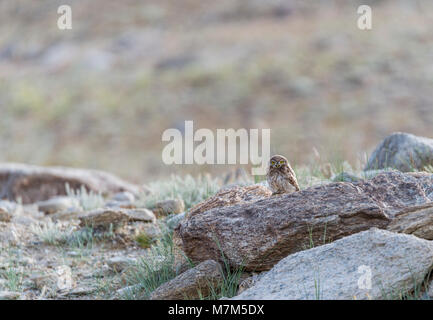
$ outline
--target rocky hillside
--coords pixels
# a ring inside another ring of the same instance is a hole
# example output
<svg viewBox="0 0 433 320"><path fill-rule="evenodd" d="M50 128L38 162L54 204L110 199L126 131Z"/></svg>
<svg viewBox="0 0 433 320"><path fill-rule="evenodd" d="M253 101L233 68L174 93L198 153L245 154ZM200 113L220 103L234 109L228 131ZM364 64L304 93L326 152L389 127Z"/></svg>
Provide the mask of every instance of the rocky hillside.
<svg viewBox="0 0 433 320"><path fill-rule="evenodd" d="M433 267L433 176L430 139L396 132L378 145L365 172L337 172L331 177L315 176L311 170L309 180L300 180L301 191L288 194L272 195L265 182L232 181L225 185L219 180L208 177L177 177L147 185L133 185L105 172L61 167L51 168L14 164L0 164L0 188L3 199L0 203L0 299L313 299L433 299L433 285L430 273ZM415 164L408 171L398 166L403 163Z"/></svg>

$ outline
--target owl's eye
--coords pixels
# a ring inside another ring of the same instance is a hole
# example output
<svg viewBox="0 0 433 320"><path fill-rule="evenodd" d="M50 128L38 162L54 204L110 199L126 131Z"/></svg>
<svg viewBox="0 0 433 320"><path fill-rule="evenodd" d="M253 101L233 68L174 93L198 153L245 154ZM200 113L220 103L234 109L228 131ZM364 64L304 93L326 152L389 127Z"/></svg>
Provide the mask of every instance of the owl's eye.
<svg viewBox="0 0 433 320"><path fill-rule="evenodd" d="M286 161L282 160L278 163L283 164L284 164L284 162Z"/></svg>
<svg viewBox="0 0 433 320"><path fill-rule="evenodd" d="M276 163L273 159L271 162L272 165L275 165Z"/></svg>

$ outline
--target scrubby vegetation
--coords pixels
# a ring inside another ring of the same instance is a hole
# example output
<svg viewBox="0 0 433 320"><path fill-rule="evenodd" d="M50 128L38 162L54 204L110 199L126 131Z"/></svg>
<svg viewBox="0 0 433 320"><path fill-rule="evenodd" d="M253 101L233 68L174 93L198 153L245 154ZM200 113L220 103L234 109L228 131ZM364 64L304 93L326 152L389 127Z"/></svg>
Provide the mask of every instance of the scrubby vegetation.
<svg viewBox="0 0 433 320"><path fill-rule="evenodd" d="M220 189L221 185L216 178L212 178L208 175L200 175L195 178L190 175L182 176L172 175L169 179L160 181L152 182L148 185L152 191L152 195L143 194L138 202L139 206L151 207L158 201L170 199L182 199L185 203L185 207L187 210L196 204L206 199L216 193Z"/></svg>

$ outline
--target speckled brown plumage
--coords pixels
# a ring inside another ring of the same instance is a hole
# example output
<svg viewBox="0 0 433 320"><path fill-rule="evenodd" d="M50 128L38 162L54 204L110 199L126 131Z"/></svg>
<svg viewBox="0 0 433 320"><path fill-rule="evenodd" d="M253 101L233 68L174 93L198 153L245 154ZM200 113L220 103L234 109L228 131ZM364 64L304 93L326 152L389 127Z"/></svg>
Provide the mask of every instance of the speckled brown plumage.
<svg viewBox="0 0 433 320"><path fill-rule="evenodd" d="M288 161L284 156L278 155L274 155L269 162L269 166L267 174L267 179L269 187L272 190L273 194L289 193L300 190L296 177L295 173L291 167Z"/></svg>

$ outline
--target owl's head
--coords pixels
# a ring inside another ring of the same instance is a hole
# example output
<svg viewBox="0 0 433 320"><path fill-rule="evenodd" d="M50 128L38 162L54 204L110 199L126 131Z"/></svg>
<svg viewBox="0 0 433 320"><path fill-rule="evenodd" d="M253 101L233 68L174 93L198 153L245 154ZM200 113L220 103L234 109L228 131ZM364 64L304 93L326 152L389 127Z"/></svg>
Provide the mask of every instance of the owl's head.
<svg viewBox="0 0 433 320"><path fill-rule="evenodd" d="M284 167L288 165L288 159L283 156L279 155L276 155L272 156L269 163L269 167L272 168L276 168L276 169Z"/></svg>

